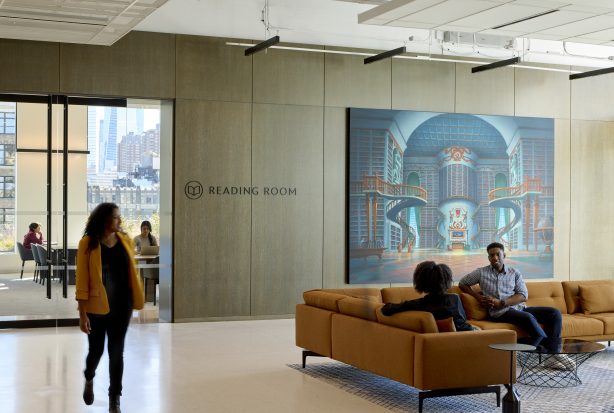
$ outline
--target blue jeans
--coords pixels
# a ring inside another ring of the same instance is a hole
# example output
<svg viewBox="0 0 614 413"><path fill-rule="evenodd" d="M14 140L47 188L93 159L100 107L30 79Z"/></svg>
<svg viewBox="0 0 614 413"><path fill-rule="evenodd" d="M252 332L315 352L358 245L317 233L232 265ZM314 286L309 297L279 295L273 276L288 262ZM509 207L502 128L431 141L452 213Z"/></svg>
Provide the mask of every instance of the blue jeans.
<svg viewBox="0 0 614 413"><path fill-rule="evenodd" d="M551 307L526 307L521 311L511 308L500 316L492 319L498 322L502 322L512 324L520 328L524 331L531 337L541 337L560 338L562 327L562 316L558 309ZM543 328L539 325L542 324Z"/></svg>

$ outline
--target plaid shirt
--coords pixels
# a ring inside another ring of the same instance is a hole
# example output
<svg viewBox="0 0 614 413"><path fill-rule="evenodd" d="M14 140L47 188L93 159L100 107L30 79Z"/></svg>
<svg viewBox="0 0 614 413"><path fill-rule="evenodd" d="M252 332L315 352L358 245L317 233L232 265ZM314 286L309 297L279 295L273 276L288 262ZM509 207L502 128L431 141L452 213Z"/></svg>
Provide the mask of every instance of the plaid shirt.
<svg viewBox="0 0 614 413"><path fill-rule="evenodd" d="M528 291L522 276L520 272L510 267L504 266L502 273L499 273L490 265L477 269L462 278L459 283L470 287L476 284L479 284L481 291L486 295L494 297L501 300L504 300L516 294L521 294L528 299ZM494 318L499 317L510 308L521 310L527 306L524 302L516 305L499 309L489 309L489 315Z"/></svg>

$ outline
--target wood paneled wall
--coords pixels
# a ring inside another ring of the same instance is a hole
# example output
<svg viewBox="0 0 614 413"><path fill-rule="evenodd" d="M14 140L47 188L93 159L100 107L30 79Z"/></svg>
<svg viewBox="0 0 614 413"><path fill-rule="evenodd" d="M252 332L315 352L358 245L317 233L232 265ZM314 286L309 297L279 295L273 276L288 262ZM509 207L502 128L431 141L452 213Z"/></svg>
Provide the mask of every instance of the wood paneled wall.
<svg viewBox="0 0 614 413"><path fill-rule="evenodd" d="M245 57L242 48L225 45L227 39L153 33L133 32L111 47L104 47L0 40L0 47L17 58L0 60L0 88L5 91L30 91L176 99L175 146L175 216L174 287L175 319L180 321L292 315L304 289L345 285L345 181L346 107L421 110L480 114L555 117L555 278L560 279L614 278L614 265L608 253L611 229L607 215L614 200L608 179L614 164L614 106L608 104L614 88L614 77L604 76L570 82L566 74L518 68L503 68L472 75L468 64L391 59L365 66L359 56L276 50ZM209 186L259 187L259 195L209 194ZM206 192L198 201L185 198L184 185L192 179L202 183ZM296 188L292 196L263 195L263 186Z"/></svg>

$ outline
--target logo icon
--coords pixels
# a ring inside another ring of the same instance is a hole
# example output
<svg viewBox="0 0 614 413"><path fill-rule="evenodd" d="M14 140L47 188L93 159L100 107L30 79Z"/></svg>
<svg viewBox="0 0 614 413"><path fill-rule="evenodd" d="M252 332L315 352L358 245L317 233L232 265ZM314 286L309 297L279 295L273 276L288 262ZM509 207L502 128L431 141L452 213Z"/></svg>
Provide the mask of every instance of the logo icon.
<svg viewBox="0 0 614 413"><path fill-rule="evenodd" d="M203 188L201 183L197 181L189 181L185 186L185 194L187 198L194 200L199 199L203 194Z"/></svg>

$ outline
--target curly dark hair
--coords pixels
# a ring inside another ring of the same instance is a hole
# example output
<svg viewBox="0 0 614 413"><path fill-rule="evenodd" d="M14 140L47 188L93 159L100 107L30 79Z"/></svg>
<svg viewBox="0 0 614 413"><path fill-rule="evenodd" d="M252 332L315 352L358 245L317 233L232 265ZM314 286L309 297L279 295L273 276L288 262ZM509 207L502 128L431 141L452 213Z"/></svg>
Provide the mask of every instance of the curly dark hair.
<svg viewBox="0 0 614 413"><path fill-rule="evenodd" d="M104 233L105 228L113 214L114 210L120 208L114 203L101 203L90 213L84 232L84 236L90 236L88 247L91 251L99 247L100 239Z"/></svg>
<svg viewBox="0 0 614 413"><path fill-rule="evenodd" d="M452 270L445 264L437 264L433 261L424 261L417 265L413 277L413 281L415 290L421 293L440 295L444 295L452 285Z"/></svg>
<svg viewBox="0 0 614 413"><path fill-rule="evenodd" d="M34 222L29 225L29 230L32 231L36 230L36 229L41 225L35 222Z"/></svg>
<svg viewBox="0 0 614 413"><path fill-rule="evenodd" d="M488 253L488 251L493 248L499 248L503 251L505 250L503 244L498 242L493 242L489 244L486 249Z"/></svg>

